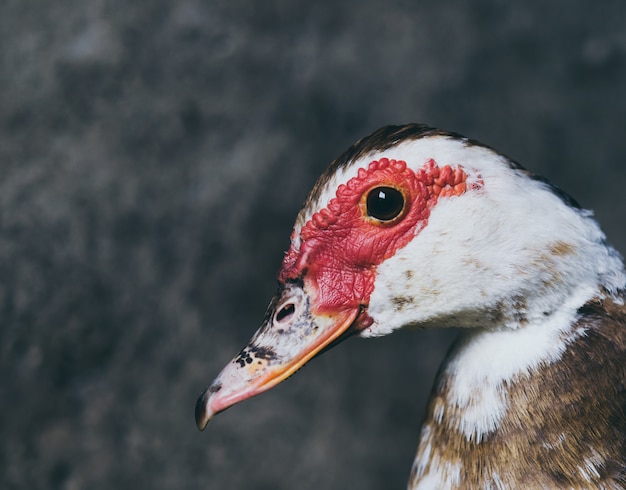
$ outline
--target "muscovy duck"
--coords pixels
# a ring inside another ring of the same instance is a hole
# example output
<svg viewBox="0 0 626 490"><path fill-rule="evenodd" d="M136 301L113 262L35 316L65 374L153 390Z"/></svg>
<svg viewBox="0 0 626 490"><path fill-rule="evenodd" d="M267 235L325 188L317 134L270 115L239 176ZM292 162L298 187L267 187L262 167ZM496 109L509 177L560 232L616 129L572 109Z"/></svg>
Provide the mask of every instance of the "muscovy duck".
<svg viewBox="0 0 626 490"><path fill-rule="evenodd" d="M460 327L462 332L440 369L431 397L409 481L409 489L524 488L626 488L626 276L620 255L608 244L596 221L567 194L485 145L456 134L416 124L385 127L358 141L331 164L318 180L297 217L290 244L278 275L279 288L257 333L202 394L196 405L196 423L202 430L214 414L279 384L318 354L350 336L372 337L385 335L404 327Z"/></svg>

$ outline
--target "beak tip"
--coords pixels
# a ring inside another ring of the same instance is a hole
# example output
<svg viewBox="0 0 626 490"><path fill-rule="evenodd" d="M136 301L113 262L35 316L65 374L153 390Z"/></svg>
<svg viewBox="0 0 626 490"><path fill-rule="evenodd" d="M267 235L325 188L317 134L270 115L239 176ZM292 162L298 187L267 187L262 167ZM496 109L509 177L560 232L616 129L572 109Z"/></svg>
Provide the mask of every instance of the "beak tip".
<svg viewBox="0 0 626 490"><path fill-rule="evenodd" d="M209 390L205 390L200 396L197 401L195 407L195 418L196 424L199 430L202 431L205 429L213 414L209 408L209 403L208 403L210 395Z"/></svg>

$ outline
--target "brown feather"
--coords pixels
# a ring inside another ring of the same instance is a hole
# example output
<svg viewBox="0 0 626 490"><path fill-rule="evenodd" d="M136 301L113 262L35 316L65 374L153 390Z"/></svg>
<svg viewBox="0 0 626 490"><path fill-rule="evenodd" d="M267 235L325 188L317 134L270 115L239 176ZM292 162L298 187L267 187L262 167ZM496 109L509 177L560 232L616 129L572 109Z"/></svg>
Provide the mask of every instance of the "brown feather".
<svg viewBox="0 0 626 490"><path fill-rule="evenodd" d="M455 407L445 406L444 416L439 423L434 415L444 402L449 385L445 375L440 375L432 396L424 425L425 431L430 431L433 444L431 462L462 464L459 488L497 488L494 473L507 488L566 488L577 489L626 488L626 388L626 306L608 299L588 302L579 311L580 316L574 328L584 328L586 333L570 343L558 362L544 365L527 375L519 377L506 386L508 409L497 430L479 442L470 441L450 424L455 416ZM412 469L411 485L417 483L416 467ZM592 462L592 470L585 466L587 461Z"/></svg>

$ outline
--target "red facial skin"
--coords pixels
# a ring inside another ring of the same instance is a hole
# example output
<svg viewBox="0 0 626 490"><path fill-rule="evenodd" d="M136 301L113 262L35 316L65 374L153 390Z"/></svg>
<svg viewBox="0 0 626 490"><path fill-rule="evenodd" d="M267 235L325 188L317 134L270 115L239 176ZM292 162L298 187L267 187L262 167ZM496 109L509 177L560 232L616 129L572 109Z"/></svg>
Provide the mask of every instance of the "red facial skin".
<svg viewBox="0 0 626 490"><path fill-rule="evenodd" d="M431 159L419 170L413 171L402 161L380 159L359 170L358 175L339 187L325 209L313 215L300 231L298 249L292 244L284 259L278 280L287 287L282 288L263 325L245 349L227 365L214 382L200 397L196 406L196 421L201 431L215 414L241 401L264 392L287 378L316 355L350 335L369 327L373 321L367 312L378 265L409 243L426 225L432 209L439 197L455 196L465 193L467 176L461 167L439 166ZM401 192L404 198L404 207L397 216L388 221L381 221L367 214L367 197L371 190L378 187L391 187ZM303 282L303 289L299 284L286 286L289 281Z"/></svg>
<svg viewBox="0 0 626 490"><path fill-rule="evenodd" d="M384 158L370 163L367 169L359 169L358 175L337 189L336 195L324 209L314 215L301 229L299 250L294 247L293 242L284 259L278 279L281 283L302 277L310 290L316 294L312 302L312 311L320 314L367 305L373 289L377 266L408 244L415 235L426 226L432 208L439 198L460 195L465 192L467 175L459 165L455 168L449 166L439 167L432 159L416 172L408 168L405 162ZM404 195L405 207L398 217L389 222L382 222L367 215L366 202L369 191L380 186L396 188Z"/></svg>

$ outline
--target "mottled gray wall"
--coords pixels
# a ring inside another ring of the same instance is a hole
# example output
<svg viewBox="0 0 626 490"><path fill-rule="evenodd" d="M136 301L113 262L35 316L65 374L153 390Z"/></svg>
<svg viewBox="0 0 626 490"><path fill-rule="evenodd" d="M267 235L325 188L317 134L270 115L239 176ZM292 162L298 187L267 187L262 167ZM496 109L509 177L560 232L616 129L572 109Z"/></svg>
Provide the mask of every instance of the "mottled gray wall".
<svg viewBox="0 0 626 490"><path fill-rule="evenodd" d="M403 332L381 340L353 340L322 356L284 384L219 416L202 435L196 430L192 412L197 395L256 329L275 286L275 277L298 207L323 167L356 139L388 123L424 122L484 140L565 189L594 210L615 246L626 252L626 6L623 1L340 1L336 2L254 1L3 0L0 4L0 370L0 487L8 489L403 489L417 442L418 428L436 366L449 343L450 332Z"/></svg>

